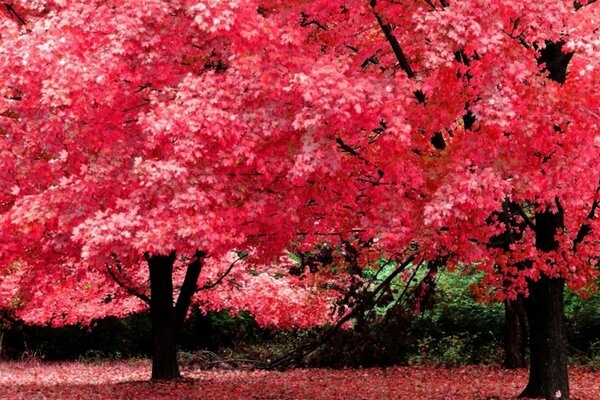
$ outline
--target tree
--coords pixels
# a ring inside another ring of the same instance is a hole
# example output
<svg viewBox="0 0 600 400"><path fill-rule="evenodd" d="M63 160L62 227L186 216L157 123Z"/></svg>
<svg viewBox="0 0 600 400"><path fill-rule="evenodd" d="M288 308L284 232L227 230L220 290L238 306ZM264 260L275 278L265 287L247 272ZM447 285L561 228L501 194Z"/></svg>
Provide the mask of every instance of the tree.
<svg viewBox="0 0 600 400"><path fill-rule="evenodd" d="M514 300L505 299L504 304L504 310L505 314L504 323L504 359L503 366L509 369L524 368L527 366L526 359L526 350L528 337L527 320L524 304L524 299L520 295Z"/></svg>
<svg viewBox="0 0 600 400"><path fill-rule="evenodd" d="M196 293L230 279L231 268L204 270L236 249L253 249L249 240L258 228L280 223L265 213L276 199L265 194L278 168L277 160L268 157L284 134L268 95L268 82L256 88L254 70L265 61L257 46L268 49L274 37L251 2L154 2L71 1L16 2L3 4L0 74L2 78L0 155L2 248L0 252L4 289L11 295L6 300L29 322L58 324L89 321L104 315L123 315L149 306L153 329L153 380L178 378L175 338ZM273 274L254 273L262 285L251 284L238 275L237 286L244 286L245 297L229 295L230 303L208 302L205 307L249 308L257 314L273 310L273 302L259 301L259 294L271 287L270 298L287 288L281 299L308 301L311 290L307 282L298 282L296 293L289 288L293 281L282 279L272 284ZM326 316L327 302L320 301L289 317L278 315L258 320L279 325L306 324ZM202 270L213 282L200 280ZM281 132L268 138L268 131ZM232 291L237 285L225 285Z"/></svg>
<svg viewBox="0 0 600 400"><path fill-rule="evenodd" d="M330 153L334 144L344 156L315 167L304 176L303 200L298 203L313 212L301 231L314 236L378 238L377 247L390 254L412 249L425 259L445 258L449 265L467 266L487 273L479 293L502 300L513 300L523 292L530 326L530 380L522 396L569 398L562 315L562 294L565 283L576 290L593 284L599 244L598 222L600 146L596 95L597 33L592 22L599 12L597 4L540 1L535 3L466 1L462 2L327 2L315 1L298 3L295 12L287 1L280 14L290 14L307 33L306 43L321 46L322 58L337 66L334 70L314 69L293 86L305 101L301 128L310 130L314 154ZM498 216L507 203L514 211L508 222ZM503 234L513 238L510 243L495 245L492 240ZM345 111L346 102L355 103L355 113ZM337 106L339 114L329 115ZM315 224L324 230L315 233Z"/></svg>

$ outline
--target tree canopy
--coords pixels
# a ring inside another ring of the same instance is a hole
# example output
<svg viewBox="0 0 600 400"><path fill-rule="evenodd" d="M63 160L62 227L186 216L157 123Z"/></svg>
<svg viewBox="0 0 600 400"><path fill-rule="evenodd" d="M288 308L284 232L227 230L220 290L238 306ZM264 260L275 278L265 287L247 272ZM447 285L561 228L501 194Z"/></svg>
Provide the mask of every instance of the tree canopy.
<svg viewBox="0 0 600 400"><path fill-rule="evenodd" d="M2 272L28 274L23 299L50 290L60 274L123 274L136 286L144 286L146 260L177 253L176 271L202 253L219 260L232 250L249 250L255 262L270 263L285 250L306 251L321 243L369 242L367 257L426 260L478 269L487 273L479 292L501 299L530 291L531 283L545 278L564 280L575 290L593 285L600 244L598 221L600 155L598 75L599 39L596 24L600 11L597 3L545 0L535 2L338 0L192 1L47 1L5 2L1 21L0 192L2 239L0 254Z"/></svg>

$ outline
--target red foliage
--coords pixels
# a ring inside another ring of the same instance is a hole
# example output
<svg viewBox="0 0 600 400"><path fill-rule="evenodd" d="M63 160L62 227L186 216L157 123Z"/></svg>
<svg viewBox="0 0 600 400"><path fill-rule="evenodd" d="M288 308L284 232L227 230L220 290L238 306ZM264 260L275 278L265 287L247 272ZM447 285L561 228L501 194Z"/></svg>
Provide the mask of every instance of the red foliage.
<svg viewBox="0 0 600 400"><path fill-rule="evenodd" d="M170 383L153 383L146 381L149 376L149 365L144 362L117 362L104 364L92 364L70 363L31 365L8 363L0 363L0 399L22 400L37 399L104 399L127 398L178 399L380 399L432 400L437 399L511 399L515 397L526 381L526 370L513 371L484 366L475 366L451 368L419 367L403 367L384 369L329 370L319 369L298 369L285 372L215 370L186 372L182 381ZM583 368L573 368L571 372L572 388L572 400L597 400L600 396L600 372L592 372Z"/></svg>
<svg viewBox="0 0 600 400"><path fill-rule="evenodd" d="M0 70L0 273L11 276L7 306L36 307L36 296L56 297L27 319L59 323L65 313L76 313L69 296L55 291L56 281L89 299L110 291L109 307L87 307L98 316L131 312L137 308L101 277L118 256L121 274L139 289L147 287L144 252L190 257L199 249L219 258L232 249L250 248L274 256L292 242L305 250L324 240L378 239L377 248L387 256L416 248L420 257L474 264L487 274L484 285L503 288L512 297L542 275L565 278L573 289L592 285L600 244L598 221L600 145L598 106L598 2L578 9L572 1L492 2L477 0L448 2L308 1L277 0L249 1L60 1L15 1L3 7ZM561 210L565 220L554 234L558 243L552 251L538 250L531 216L546 209ZM562 43L566 52L572 52L564 84L552 80L540 60L549 42ZM508 227L497 215L507 201L521 206L510 253L488 244Z"/></svg>

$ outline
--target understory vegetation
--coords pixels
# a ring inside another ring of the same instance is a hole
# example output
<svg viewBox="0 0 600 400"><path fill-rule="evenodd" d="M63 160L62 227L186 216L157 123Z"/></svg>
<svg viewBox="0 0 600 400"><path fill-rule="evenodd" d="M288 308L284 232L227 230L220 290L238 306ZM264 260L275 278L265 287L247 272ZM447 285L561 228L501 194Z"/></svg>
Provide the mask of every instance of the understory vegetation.
<svg viewBox="0 0 600 400"><path fill-rule="evenodd" d="M504 309L501 303L483 304L474 300L469 288L478 278L443 272L436 283L435 294L428 309L415 316L409 312L381 313L366 324L336 331L333 338L308 355L294 360L294 365L314 367L368 367L400 365L422 365L455 366L470 364L501 364L503 357L503 337ZM306 330L273 330L261 328L249 314L244 313L232 316L225 311L203 314L197 309L192 312L181 334L179 352L180 360L184 366L208 368L223 368L267 366L271 362L319 336L325 328ZM69 326L60 328L14 325L10 328L5 324L0 334L0 354L3 360L28 360L32 359L97 361L111 359L147 358L151 353L150 320L147 314L138 314L125 319L109 318L98 321L89 327ZM597 370L600 366L600 293L595 293L585 300L570 291L565 297L568 345L571 364L590 366Z"/></svg>

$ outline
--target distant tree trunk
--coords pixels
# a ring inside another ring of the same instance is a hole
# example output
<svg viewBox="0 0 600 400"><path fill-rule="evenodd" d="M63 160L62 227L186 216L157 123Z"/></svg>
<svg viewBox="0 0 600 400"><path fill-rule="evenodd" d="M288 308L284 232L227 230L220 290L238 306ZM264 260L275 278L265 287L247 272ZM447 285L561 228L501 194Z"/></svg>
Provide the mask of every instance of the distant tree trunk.
<svg viewBox="0 0 600 400"><path fill-rule="evenodd" d="M146 257L149 266L151 291L150 304L150 310L152 326L153 346L152 369L152 380L171 380L180 378L178 365L175 338L175 316L173 304L173 284L172 279L175 256L174 252L167 256L155 255Z"/></svg>
<svg viewBox="0 0 600 400"><path fill-rule="evenodd" d="M504 344L504 359L503 366L509 369L524 368L527 366L525 358L528 337L527 326L527 318L523 299L520 295L516 300L505 300L504 304L505 306Z"/></svg>
<svg viewBox="0 0 600 400"><path fill-rule="evenodd" d="M529 382L519 397L541 397L549 400L554 399L569 400L569 387L566 354L563 299L565 280L543 275L538 281L528 283L529 296L525 299L525 303L529 325L530 361L530 369ZM559 247L554 237L558 229L564 226L562 209L557 199L558 213L553 213L549 210L536 213L536 247L542 251L552 251Z"/></svg>

